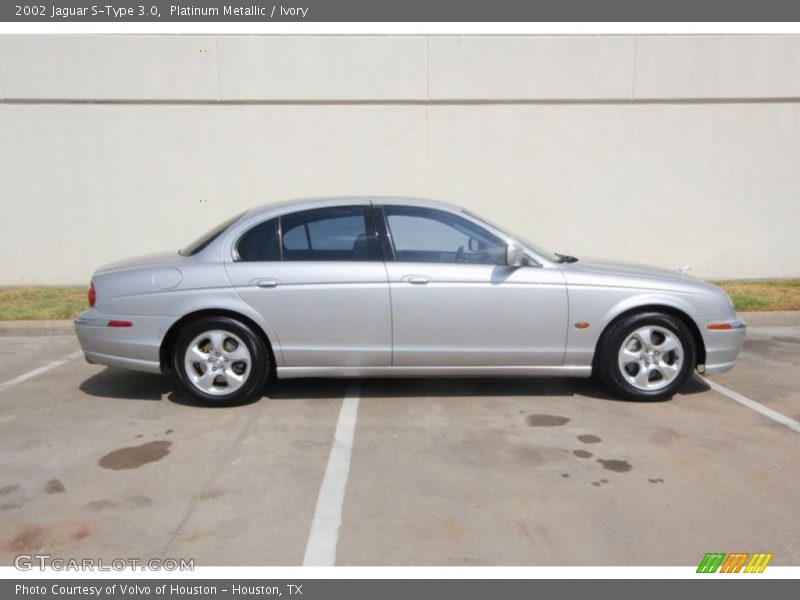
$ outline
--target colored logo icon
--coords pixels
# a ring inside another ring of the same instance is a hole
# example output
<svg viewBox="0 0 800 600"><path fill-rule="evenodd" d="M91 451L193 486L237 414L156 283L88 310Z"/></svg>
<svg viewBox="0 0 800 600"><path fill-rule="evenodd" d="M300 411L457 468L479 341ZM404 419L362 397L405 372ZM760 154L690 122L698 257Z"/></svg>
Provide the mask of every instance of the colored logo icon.
<svg viewBox="0 0 800 600"><path fill-rule="evenodd" d="M696 572L699 573L763 573L773 556L773 554L767 553L732 553L728 554L724 553L706 553L699 565Z"/></svg>

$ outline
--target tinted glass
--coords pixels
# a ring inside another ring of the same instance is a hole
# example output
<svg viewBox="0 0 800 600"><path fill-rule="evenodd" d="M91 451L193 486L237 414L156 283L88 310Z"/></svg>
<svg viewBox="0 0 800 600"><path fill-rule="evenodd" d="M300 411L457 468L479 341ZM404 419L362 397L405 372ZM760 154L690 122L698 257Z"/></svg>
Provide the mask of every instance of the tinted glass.
<svg viewBox="0 0 800 600"><path fill-rule="evenodd" d="M242 213L217 226L187 246L178 252L184 256L194 255L201 251L217 238L233 224L241 218L244 213Z"/></svg>
<svg viewBox="0 0 800 600"><path fill-rule="evenodd" d="M504 242L495 236L472 222L451 213L427 208L387 206L384 211L394 246L396 261L480 264L505 264L506 247Z"/></svg>
<svg viewBox="0 0 800 600"><path fill-rule="evenodd" d="M237 251L239 260L244 261L274 261L280 259L277 228L278 222L277 218L259 224L253 227L244 234L240 239L237 246Z"/></svg>
<svg viewBox="0 0 800 600"><path fill-rule="evenodd" d="M539 246L528 241L524 237L517 235L511 230L505 227L499 226L491 221L488 220L467 210L464 210L465 213L495 228L506 233L511 237L514 238L533 250L538 254L543 257L554 262L558 262L558 256L551 252Z"/></svg>
<svg viewBox="0 0 800 600"><path fill-rule="evenodd" d="M283 260L319 261L324 260L357 261L376 259L375 243L367 233L368 229L364 207L337 207L305 211L281 217L283 244Z"/></svg>

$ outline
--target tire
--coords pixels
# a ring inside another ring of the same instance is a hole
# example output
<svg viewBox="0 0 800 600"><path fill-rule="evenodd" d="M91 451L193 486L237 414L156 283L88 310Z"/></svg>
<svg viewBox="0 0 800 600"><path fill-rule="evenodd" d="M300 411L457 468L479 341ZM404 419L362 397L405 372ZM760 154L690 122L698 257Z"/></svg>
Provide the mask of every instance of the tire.
<svg viewBox="0 0 800 600"><path fill-rule="evenodd" d="M678 318L663 313L648 312L630 315L611 325L601 338L595 363L601 379L614 394L625 399L639 401L659 401L671 398L690 378L696 365L696 349L693 335L685 323Z"/></svg>
<svg viewBox="0 0 800 600"><path fill-rule="evenodd" d="M180 389L193 398L205 404L214 405L224 405L241 404L255 400L261 396L270 372L270 353L263 339L247 324L230 317L203 317L184 326L178 334L171 359L176 380Z"/></svg>

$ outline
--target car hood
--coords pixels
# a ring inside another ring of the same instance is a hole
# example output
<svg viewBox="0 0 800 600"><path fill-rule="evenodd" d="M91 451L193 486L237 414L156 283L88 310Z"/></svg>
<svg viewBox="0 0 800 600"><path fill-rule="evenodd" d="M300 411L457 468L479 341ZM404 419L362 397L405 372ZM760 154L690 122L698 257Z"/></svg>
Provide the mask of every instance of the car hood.
<svg viewBox="0 0 800 600"><path fill-rule="evenodd" d="M186 258L180 255L174 250L148 254L105 264L95 272L99 273L129 269L147 267L174 267L182 263Z"/></svg>
<svg viewBox="0 0 800 600"><path fill-rule="evenodd" d="M692 280L696 279L684 273L664 268L634 263L610 261L605 259L589 257L583 257L577 262L570 265L587 271L612 275L628 275L654 277L661 277L669 279L685 280L687 279Z"/></svg>
<svg viewBox="0 0 800 600"><path fill-rule="evenodd" d="M649 284L658 287L688 287L708 289L713 286L687 274L662 268L632 263L618 262L594 258L581 258L578 262L561 265L568 280L591 278L601 278L606 281L613 280L618 285L624 285L639 286L643 284Z"/></svg>

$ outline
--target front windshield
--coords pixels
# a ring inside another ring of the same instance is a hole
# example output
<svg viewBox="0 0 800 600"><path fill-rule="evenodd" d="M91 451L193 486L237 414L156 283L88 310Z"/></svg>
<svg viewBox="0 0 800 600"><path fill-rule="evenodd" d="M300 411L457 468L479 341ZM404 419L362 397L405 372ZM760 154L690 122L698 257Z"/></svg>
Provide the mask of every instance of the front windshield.
<svg viewBox="0 0 800 600"><path fill-rule="evenodd" d="M245 213L241 213L232 218L215 227L179 251L179 254L183 256L191 256L201 251L206 247L225 231L234 223L240 219Z"/></svg>
<svg viewBox="0 0 800 600"><path fill-rule="evenodd" d="M516 234L507 228L497 225L494 223L465 209L464 208L463 212L489 225L513 238L534 251L535 253L544 258L553 262L560 262L560 256L547 250L542 248L537 245L530 242L522 236Z"/></svg>

